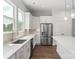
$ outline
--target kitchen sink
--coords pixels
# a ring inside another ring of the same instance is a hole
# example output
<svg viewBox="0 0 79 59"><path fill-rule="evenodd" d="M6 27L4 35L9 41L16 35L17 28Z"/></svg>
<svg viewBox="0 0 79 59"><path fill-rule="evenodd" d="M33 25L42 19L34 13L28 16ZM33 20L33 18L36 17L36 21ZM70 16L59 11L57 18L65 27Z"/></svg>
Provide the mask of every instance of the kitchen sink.
<svg viewBox="0 0 79 59"><path fill-rule="evenodd" d="M17 40L13 42L11 43L13 44L21 44L25 42L27 40Z"/></svg>

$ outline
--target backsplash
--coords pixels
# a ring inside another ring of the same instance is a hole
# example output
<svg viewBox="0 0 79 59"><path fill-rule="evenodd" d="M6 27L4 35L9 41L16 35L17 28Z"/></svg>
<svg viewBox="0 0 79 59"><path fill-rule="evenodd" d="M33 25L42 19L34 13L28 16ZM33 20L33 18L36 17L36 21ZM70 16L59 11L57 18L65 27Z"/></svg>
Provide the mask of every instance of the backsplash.
<svg viewBox="0 0 79 59"><path fill-rule="evenodd" d="M37 29L28 29L30 30L27 29L26 28L24 33L25 35L34 33L36 30Z"/></svg>
<svg viewBox="0 0 79 59"><path fill-rule="evenodd" d="M35 33L36 31L36 29L29 29L29 33L27 29L24 30L26 31L22 31L17 34L18 33L11 34L13 33L4 33L3 36L4 36L3 39L3 43L6 43L16 39L22 37L26 35Z"/></svg>
<svg viewBox="0 0 79 59"><path fill-rule="evenodd" d="M3 36L3 43L6 43L11 41L13 37L12 34L13 33L4 33Z"/></svg>

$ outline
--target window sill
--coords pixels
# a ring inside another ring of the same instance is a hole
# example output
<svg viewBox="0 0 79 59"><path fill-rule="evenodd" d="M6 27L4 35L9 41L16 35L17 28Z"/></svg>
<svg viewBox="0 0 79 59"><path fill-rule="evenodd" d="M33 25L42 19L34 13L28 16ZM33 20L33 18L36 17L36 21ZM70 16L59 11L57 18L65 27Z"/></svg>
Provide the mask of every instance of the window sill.
<svg viewBox="0 0 79 59"><path fill-rule="evenodd" d="M14 32L12 32L3 32L3 34L10 34Z"/></svg>

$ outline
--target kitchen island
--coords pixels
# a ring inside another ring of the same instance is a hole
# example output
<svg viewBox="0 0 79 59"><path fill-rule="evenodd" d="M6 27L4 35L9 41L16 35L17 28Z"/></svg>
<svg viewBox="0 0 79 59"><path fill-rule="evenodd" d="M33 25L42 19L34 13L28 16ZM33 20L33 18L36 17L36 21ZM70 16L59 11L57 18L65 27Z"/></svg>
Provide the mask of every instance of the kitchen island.
<svg viewBox="0 0 79 59"><path fill-rule="evenodd" d="M53 36L53 39L57 42L55 43L57 46L57 51L61 58L62 59L75 59L75 38L70 36Z"/></svg>

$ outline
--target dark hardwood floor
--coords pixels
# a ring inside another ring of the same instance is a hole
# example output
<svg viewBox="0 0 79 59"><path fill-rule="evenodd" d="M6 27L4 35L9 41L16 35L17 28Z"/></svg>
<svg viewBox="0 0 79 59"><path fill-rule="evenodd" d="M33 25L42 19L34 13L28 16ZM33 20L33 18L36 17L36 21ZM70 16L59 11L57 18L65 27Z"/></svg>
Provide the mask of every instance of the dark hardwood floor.
<svg viewBox="0 0 79 59"><path fill-rule="evenodd" d="M33 51L32 55L30 59L61 59L57 52L56 51L56 46L36 46L33 50Z"/></svg>

